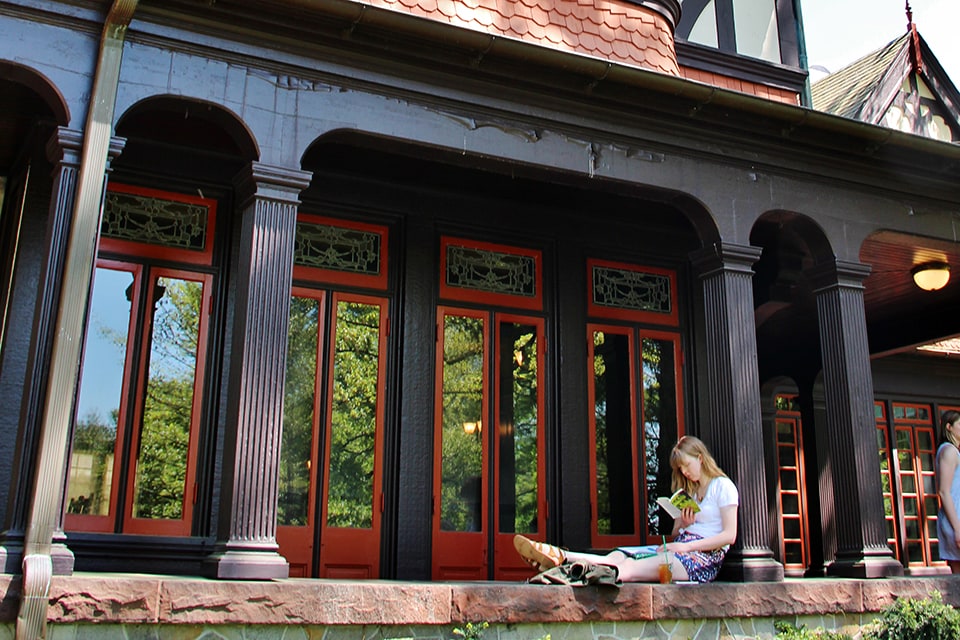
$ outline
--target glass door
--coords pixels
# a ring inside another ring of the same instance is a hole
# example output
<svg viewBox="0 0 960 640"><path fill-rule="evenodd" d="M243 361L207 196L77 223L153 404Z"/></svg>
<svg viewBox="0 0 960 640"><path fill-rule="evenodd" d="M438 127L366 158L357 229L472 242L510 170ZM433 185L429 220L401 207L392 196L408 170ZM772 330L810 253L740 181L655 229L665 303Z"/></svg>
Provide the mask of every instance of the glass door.
<svg viewBox="0 0 960 640"><path fill-rule="evenodd" d="M651 543L672 532L672 521L656 504L657 496L670 496L671 470L669 464L670 452L678 437L682 421L680 397L680 359L679 340L676 334L652 331L630 326L590 324L588 328L590 379L588 398L590 413L590 448L592 533L591 544L598 549Z"/></svg>
<svg viewBox="0 0 960 640"><path fill-rule="evenodd" d="M360 579L379 577L381 513L383 508L382 483L385 354L387 319L385 298L295 289L292 302L286 382L277 533L280 552L291 563L291 575L312 576L314 563L319 577Z"/></svg>
<svg viewBox="0 0 960 640"><path fill-rule="evenodd" d="M72 441L65 526L69 529L105 532L118 531L158 535L188 535L191 530L195 493L196 463L204 371L211 276L192 272L102 260L97 265L89 312L83 364L81 368L78 414Z"/></svg>
<svg viewBox="0 0 960 640"><path fill-rule="evenodd" d="M512 539L518 533L543 539L546 513L544 485L543 427L543 319L473 310L441 308L439 312L437 363L438 378L436 407L433 551L433 579L444 580L522 579L532 573L514 551Z"/></svg>

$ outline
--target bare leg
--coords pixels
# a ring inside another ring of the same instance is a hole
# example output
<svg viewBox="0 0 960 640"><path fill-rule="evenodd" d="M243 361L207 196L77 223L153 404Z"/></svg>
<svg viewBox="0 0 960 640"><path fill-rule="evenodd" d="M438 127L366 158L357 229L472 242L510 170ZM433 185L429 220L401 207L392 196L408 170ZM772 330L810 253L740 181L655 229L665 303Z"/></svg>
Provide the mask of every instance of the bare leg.
<svg viewBox="0 0 960 640"><path fill-rule="evenodd" d="M951 570L951 574L960 574L960 561L949 560L947 563Z"/></svg>

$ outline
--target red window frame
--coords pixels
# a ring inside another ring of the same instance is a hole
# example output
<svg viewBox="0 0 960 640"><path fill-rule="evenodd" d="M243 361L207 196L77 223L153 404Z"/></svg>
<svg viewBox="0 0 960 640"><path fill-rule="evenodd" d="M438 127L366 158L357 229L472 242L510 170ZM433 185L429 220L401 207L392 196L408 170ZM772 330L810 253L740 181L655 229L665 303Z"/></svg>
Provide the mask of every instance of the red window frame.
<svg viewBox="0 0 960 640"><path fill-rule="evenodd" d="M490 426L489 405L490 390L489 369L489 354L491 342L490 311L440 306L437 312L437 343L435 365L436 377L434 407L434 452L432 536L433 540L432 561L432 575L434 580L483 580L487 578L487 564L490 556L488 545L490 495L487 482L481 482L481 525L479 531L447 531L442 528L443 419L443 381L445 344L444 319L452 315L483 320L483 337L482 400L480 410L480 424ZM481 477L485 477L489 466L489 438L481 436Z"/></svg>
<svg viewBox="0 0 960 640"><path fill-rule="evenodd" d="M380 568L381 525L385 499L383 493L383 461L385 438L388 339L390 322L389 314L390 302L386 296L389 280L389 230L387 226L317 214L298 212L297 221L377 234L380 238L379 271L376 275L294 264L292 296L316 299L321 307L318 320L317 361L314 377L314 402L310 466L313 471L310 478L307 524L300 526L278 526L277 537L281 552L291 563L291 567L304 577L312 575L314 562L319 567L317 576L323 578L354 579L379 578ZM374 499L372 528L366 529L333 527L327 526L331 430L337 321L337 304L342 301L379 305L380 315L374 472L373 483ZM376 293L352 293L347 288L367 290ZM318 537L319 547L314 546Z"/></svg>
<svg viewBox="0 0 960 640"><path fill-rule="evenodd" d="M647 481L647 442L643 426L646 422L646 409L643 399L644 382L643 343L646 339L671 343L673 350L675 398L670 398L676 406L677 436L683 435L684 413L682 386L682 375L683 363L679 335L674 332L649 329L635 326L598 323L587 323L588 360L590 373L588 385L588 432L590 484L591 526L591 546L598 548L608 548L644 544L654 541L662 535L651 531L649 527L651 498ZM631 421L631 451L633 455L633 471L630 475L633 483L634 507L634 528L632 534L603 534L599 533L598 474L596 455L597 446L596 389L593 381L594 347L594 335L598 330L608 334L622 335L628 338L629 370L630 380L629 384Z"/></svg>
<svg viewBox="0 0 960 640"><path fill-rule="evenodd" d="M910 567L932 566L939 563L933 556L932 544L936 538L931 538L928 524L936 518L936 512L928 514L930 502L937 499L933 466L936 444L936 422L932 406L927 404L892 402L893 428L895 436L896 470L900 500L900 523L902 559ZM932 450L920 447L920 434L926 434L926 438L931 444ZM914 491L904 491L904 479L910 477L914 485ZM919 546L920 560L911 559L910 549ZM900 462L906 457L910 460L912 469L903 469ZM901 435L909 444L909 450L905 452L901 446ZM929 470L923 466L923 462L925 454L931 462ZM925 490L925 480L934 488L932 493ZM916 509L907 509L908 501L914 501ZM926 420L919 416L919 411L926 411L928 416ZM900 410L904 414L898 416ZM916 534L911 534L910 529Z"/></svg>
<svg viewBox="0 0 960 640"><path fill-rule="evenodd" d="M804 473L804 456L801 414L797 410L777 408L775 421L778 474L778 494L780 521L780 556L786 571L806 571L810 561L806 501L805 497L806 483ZM787 544L796 545L800 552L800 562L787 562ZM782 479L784 472L794 476L797 489L784 489ZM784 496L794 496L797 506L797 511L788 513L784 506ZM787 537L786 533L788 521L796 521L799 537ZM779 428L781 424L787 425L790 430L790 439L781 440ZM780 396L796 402L796 395L780 394ZM787 459L791 460L789 464L782 464Z"/></svg>
<svg viewBox="0 0 960 640"><path fill-rule="evenodd" d="M147 371L141 366L138 372L137 391L137 404L134 409L133 420L134 428L130 441L131 464L126 477L127 489L123 528L125 533L178 536L187 536L191 533L193 507L196 501L196 480L199 431L202 414L203 395L206 367L206 348L208 337L209 310L212 298L212 275L164 268L151 269L151 278L172 277L201 282L203 286L203 296L201 300L196 363L187 456L186 473L183 496L183 512L181 518L168 520L136 518L133 514L133 503L135 495L136 468L143 415L143 403ZM140 363L148 362L150 346L149 340L143 340L140 346ZM141 319L144 336L151 335L151 314Z"/></svg>
<svg viewBox="0 0 960 640"><path fill-rule="evenodd" d="M325 364L327 369L326 412L324 419L324 460L320 523L321 523L320 578L362 579L379 577L381 521L384 502L382 486L385 414L386 345L389 322L387 300L383 298L338 292L333 292L331 307L329 349ZM372 485L372 519L370 528L351 528L333 527L328 524L328 503L334 393L334 377L338 303L342 301L374 305L380 307L380 322L378 332L379 348L377 358L378 364L376 388L377 404L375 412L374 461Z"/></svg>
<svg viewBox="0 0 960 640"><path fill-rule="evenodd" d="M670 342L673 346L676 418L677 437L684 434L683 373L684 360L680 340L676 271L669 269L588 257L586 261L587 279L587 311L591 321L587 323L588 363L588 411L591 526L591 545L598 548L608 548L649 543L663 534L654 535L649 526L651 510L646 465L645 407L643 401L644 378L643 341L649 339ZM596 331L628 336L630 404L632 431L631 435L634 471L631 475L634 483L634 532L630 534L600 534L599 529L596 448L596 391L594 383L594 335ZM669 288L670 312L666 313L596 304L593 275L595 267L606 267L617 270L662 276L668 278Z"/></svg>
<svg viewBox="0 0 960 640"><path fill-rule="evenodd" d="M440 241L440 277L439 292L441 298L455 301L472 302L528 310L541 310L543 306L542 267L542 253L538 250L449 236L443 236ZM489 251L530 258L534 261L535 277L535 295L531 296L514 295L453 286L447 284L446 278L447 268L447 249L451 246L457 246L484 251Z"/></svg>
<svg viewBox="0 0 960 640"><path fill-rule="evenodd" d="M313 559L315 554L314 535L316 524L317 502L317 480L316 476L319 462L319 447L322 401L325 396L323 392L321 370L324 355L323 340L326 331L324 307L327 291L298 287L292 287L292 296L313 299L318 305L316 360L317 364L314 374L314 391L309 460L310 478L307 501L307 522L303 525L277 525L277 540L281 554L289 561L291 577L310 577L312 573Z"/></svg>
<svg viewBox="0 0 960 640"><path fill-rule="evenodd" d="M881 486L882 496L885 506L885 518L887 529L887 542L897 559L901 560L898 540L901 536L898 524L899 508L894 496L894 468L895 463L889 441L886 404L882 402L875 402L875 411L878 445L880 460L879 470L881 478ZM882 465L884 459L888 463L885 470ZM889 505L890 513L886 513L886 506ZM884 490L884 479L886 479L886 490Z"/></svg>
<svg viewBox="0 0 960 640"><path fill-rule="evenodd" d="M293 279L300 281L370 289L382 291L387 290L388 278L388 230L387 226L312 214L298 213L297 222L329 226L372 233L380 236L380 271L376 275L348 272L296 264L293 268Z"/></svg>
<svg viewBox="0 0 960 640"><path fill-rule="evenodd" d="M677 288L676 271L669 269L636 265L598 259L587 259L588 302L588 315L592 317L643 323L662 326L677 327L679 323L679 315L676 292ZM596 304L593 289L593 275L594 267L608 267L619 270L663 276L668 278L670 289L670 312L666 313L614 307Z"/></svg>
<svg viewBox="0 0 960 640"><path fill-rule="evenodd" d="M640 461L644 455L642 442L638 442L638 424L639 420L637 382L635 373L637 360L637 348L635 330L629 327L588 323L587 327L588 343L588 362L591 373L588 384L589 452L591 524L591 546L599 548L608 548L639 544L646 528L641 526L641 514L646 512L645 483L640 482ZM630 368L629 400L631 423L631 452L633 456L633 471L630 475L632 480L633 510L633 534L600 534L599 529L598 474L596 455L597 448L596 387L592 373L595 359L594 334L599 331L610 334L627 336Z"/></svg>
<svg viewBox="0 0 960 640"><path fill-rule="evenodd" d="M64 519L65 530L73 530L106 533L113 532L116 527L117 512L120 488L122 483L117 480L121 477L121 466L127 440L124 416L128 415L131 392L132 378L128 368L138 347L132 337L136 335L136 328L139 324L136 309L132 308L127 324L127 335L131 338L127 340L124 356L124 367L120 391L117 432L115 442L111 485L109 499L109 512L104 515L90 515L66 513ZM95 267L130 273L133 277L131 296L133 300L138 300L143 282L143 265L111 260L99 259Z"/></svg>
<svg viewBox="0 0 960 640"><path fill-rule="evenodd" d="M208 216L203 249L193 250L99 236L97 267L129 272L133 277L132 300L140 300L145 280L153 282L162 277L178 278L202 283L195 371L181 518L167 520L133 517L133 507L144 398L153 314L151 310L131 305L124 362L108 512L105 516L65 514L64 529L107 533L117 531L124 533L179 536L191 535L193 508L196 501L199 431L201 427L214 275L211 270L218 203L215 199L120 183L110 182L106 191L206 206ZM121 486L125 502L120 506ZM125 469L123 462L126 456L130 459ZM138 371L130 370L135 361ZM127 434L127 424L134 428ZM157 266L158 262L173 266ZM194 267L208 267L201 271Z"/></svg>
<svg viewBox="0 0 960 640"><path fill-rule="evenodd" d="M208 220L204 246L202 250L195 250L175 248L154 244L100 236L99 241L99 252L134 256L138 259L159 260L197 265L211 265L217 212L217 201L209 198L120 183L112 182L108 186L108 192L115 192L154 198L162 200L201 205L208 209Z"/></svg>
<svg viewBox="0 0 960 640"><path fill-rule="evenodd" d="M538 383L537 388L537 529L536 533L523 533L531 538L546 541L546 520L548 512L546 496L545 423L545 396L544 371L546 347L545 322L543 318L507 313L494 313L493 318L493 332L497 334L501 323L516 323L535 326L537 330ZM502 532L500 517L500 494L502 465L500 458L500 441L504 435L498 427L494 434L493 453L494 475L493 481L494 491L492 499L495 506L493 510L494 556L494 580L521 580L530 575L530 568L515 552L513 544L514 532ZM494 380L494 415L501 415L501 376L495 375ZM496 335L493 346L495 371L500 371L500 361L501 349L496 347L501 337Z"/></svg>

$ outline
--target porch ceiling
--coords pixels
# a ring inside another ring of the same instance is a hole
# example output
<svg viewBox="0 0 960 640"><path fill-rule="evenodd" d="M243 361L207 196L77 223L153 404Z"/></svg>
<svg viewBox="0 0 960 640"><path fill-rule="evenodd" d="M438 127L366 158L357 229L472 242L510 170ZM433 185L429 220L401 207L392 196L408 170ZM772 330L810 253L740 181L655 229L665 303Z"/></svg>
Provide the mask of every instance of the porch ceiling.
<svg viewBox="0 0 960 640"><path fill-rule="evenodd" d="M871 353L878 355L906 348L911 351L918 344L934 341L960 334L960 315L956 312L960 307L960 242L918 236L883 230L871 236L865 243L861 251L861 261L871 266L872 272L865 281L864 299L870 335ZM916 265L931 260L945 261L951 266L952 276L948 284L939 291L922 291L912 281L911 269Z"/></svg>
<svg viewBox="0 0 960 640"><path fill-rule="evenodd" d="M917 346L960 335L960 316L956 311L960 306L960 243L889 231L874 233L864 244L860 254L860 261L870 266L872 272L864 281L864 303L870 353L875 358L902 352L914 353ZM755 287L760 286L755 294L758 351L761 380L778 375L817 375L821 366L816 297L803 269L813 265L812 258L795 245L788 254L787 265L793 269L783 270L783 258L772 286L763 259L758 263ZM916 264L933 259L946 261L954 269L950 282L940 291L923 291L913 283L911 269Z"/></svg>

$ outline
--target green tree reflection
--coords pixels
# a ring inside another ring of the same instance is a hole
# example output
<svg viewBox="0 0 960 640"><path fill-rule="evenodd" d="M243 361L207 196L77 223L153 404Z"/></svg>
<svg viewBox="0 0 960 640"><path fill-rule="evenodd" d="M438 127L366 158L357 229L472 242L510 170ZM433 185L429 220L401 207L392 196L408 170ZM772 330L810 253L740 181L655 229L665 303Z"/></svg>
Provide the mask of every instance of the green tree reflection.
<svg viewBox="0 0 960 640"><path fill-rule="evenodd" d="M201 283L170 278L159 278L155 286L156 311L154 315L149 368L145 397L136 472L136 484L133 514L138 518L180 519L183 515L186 472L195 380L200 311L203 291Z"/></svg>
<svg viewBox="0 0 960 640"><path fill-rule="evenodd" d="M340 301L337 306L336 331L333 370L333 401L331 417L330 450L327 525L335 527L371 528L373 515L373 490L377 418L380 309L378 305Z"/></svg>

